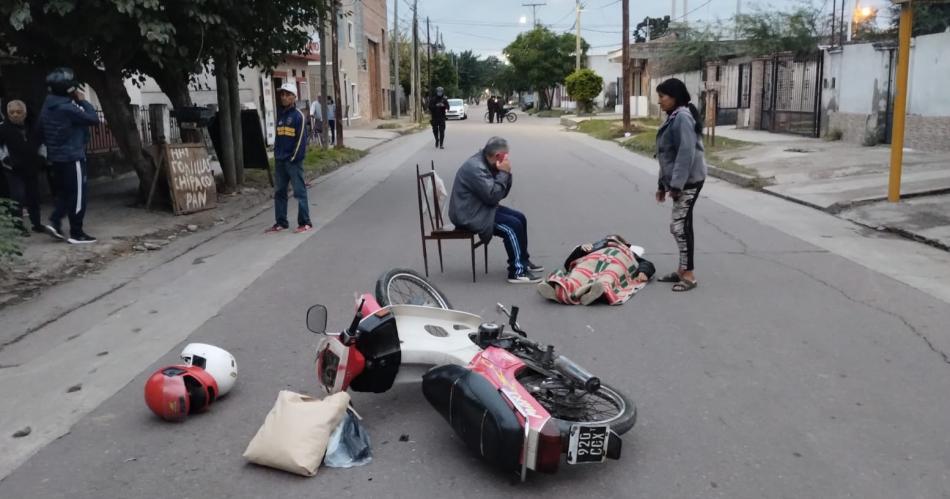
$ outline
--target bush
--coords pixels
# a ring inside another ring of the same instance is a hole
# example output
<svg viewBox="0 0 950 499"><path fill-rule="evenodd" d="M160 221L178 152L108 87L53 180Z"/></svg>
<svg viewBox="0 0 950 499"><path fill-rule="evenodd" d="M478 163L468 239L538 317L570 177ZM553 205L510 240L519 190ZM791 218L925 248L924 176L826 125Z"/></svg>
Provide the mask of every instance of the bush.
<svg viewBox="0 0 950 499"><path fill-rule="evenodd" d="M0 197L0 264L7 264L23 254L20 245L20 238L22 237L19 230L16 225L16 219L10 214L10 210L15 203L11 200Z"/></svg>
<svg viewBox="0 0 950 499"><path fill-rule="evenodd" d="M589 68L584 68L569 75L565 80L565 85L569 94L578 104L578 112L590 112L593 107L593 99L598 96L603 89L603 79Z"/></svg>

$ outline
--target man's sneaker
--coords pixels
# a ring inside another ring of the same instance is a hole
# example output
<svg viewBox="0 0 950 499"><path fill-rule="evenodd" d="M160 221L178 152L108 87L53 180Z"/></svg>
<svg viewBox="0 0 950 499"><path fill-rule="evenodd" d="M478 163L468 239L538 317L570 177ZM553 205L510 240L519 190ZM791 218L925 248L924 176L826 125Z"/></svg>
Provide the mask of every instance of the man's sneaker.
<svg viewBox="0 0 950 499"><path fill-rule="evenodd" d="M97 242L97 239L85 233L82 233L76 236L72 236L67 239L67 242L71 244L88 244Z"/></svg>
<svg viewBox="0 0 950 499"><path fill-rule="evenodd" d="M299 227L294 230L294 233L303 233L312 230L312 225L308 224L297 226Z"/></svg>
<svg viewBox="0 0 950 499"><path fill-rule="evenodd" d="M522 284L535 283L541 282L542 279L536 276L529 271L525 271L519 274L509 274L508 281L510 283Z"/></svg>
<svg viewBox="0 0 950 499"><path fill-rule="evenodd" d="M289 228L276 223L275 224L266 230L265 233L276 233L287 229Z"/></svg>
<svg viewBox="0 0 950 499"><path fill-rule="evenodd" d="M534 272L540 272L544 271L544 266L540 265L534 263L529 260L526 266L529 271Z"/></svg>
<svg viewBox="0 0 950 499"><path fill-rule="evenodd" d="M65 239L60 228L57 223L56 225L51 223L44 226L45 231L51 236L57 239L61 240Z"/></svg>

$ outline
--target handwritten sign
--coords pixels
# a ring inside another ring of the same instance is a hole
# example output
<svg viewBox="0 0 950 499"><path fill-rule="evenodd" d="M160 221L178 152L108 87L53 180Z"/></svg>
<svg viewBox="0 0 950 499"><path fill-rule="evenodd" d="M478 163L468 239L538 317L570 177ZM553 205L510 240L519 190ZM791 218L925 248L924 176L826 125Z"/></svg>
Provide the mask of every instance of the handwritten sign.
<svg viewBox="0 0 950 499"><path fill-rule="evenodd" d="M216 196L217 192L213 173L205 147L201 144L168 144L162 146L164 150L164 167L166 172L171 196L173 210L176 215L187 214L214 208L217 201Z"/></svg>

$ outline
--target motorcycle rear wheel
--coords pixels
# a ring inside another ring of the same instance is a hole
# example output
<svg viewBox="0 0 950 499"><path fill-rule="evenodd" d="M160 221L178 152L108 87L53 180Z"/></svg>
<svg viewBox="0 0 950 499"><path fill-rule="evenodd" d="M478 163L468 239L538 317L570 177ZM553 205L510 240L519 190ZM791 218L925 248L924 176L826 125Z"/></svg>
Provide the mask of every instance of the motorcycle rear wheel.
<svg viewBox="0 0 950 499"><path fill-rule="evenodd" d="M571 427L575 424L602 425L607 424L616 434L623 434L632 429L636 422L637 412L635 404L621 392L608 385L602 385L597 392L589 393L582 390L568 388L569 383L565 382L559 387L543 387L541 383L550 379L529 369L518 377L519 381L550 414L556 420L563 438L569 438Z"/></svg>
<svg viewBox="0 0 950 499"><path fill-rule="evenodd" d="M397 305L402 304L426 306L437 308L448 309L453 308L446 296L432 283L415 271L408 269L392 269L381 276L376 282L375 296L378 303L382 306Z"/></svg>

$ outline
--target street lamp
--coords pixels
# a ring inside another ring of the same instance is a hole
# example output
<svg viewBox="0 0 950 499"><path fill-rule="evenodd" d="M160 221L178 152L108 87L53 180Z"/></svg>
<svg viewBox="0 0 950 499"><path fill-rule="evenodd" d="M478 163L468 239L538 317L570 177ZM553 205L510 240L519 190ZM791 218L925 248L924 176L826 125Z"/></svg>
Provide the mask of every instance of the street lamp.
<svg viewBox="0 0 950 499"><path fill-rule="evenodd" d="M522 25L527 23L527 19L526 16L521 16L519 19L519 24L523 24Z"/></svg>

